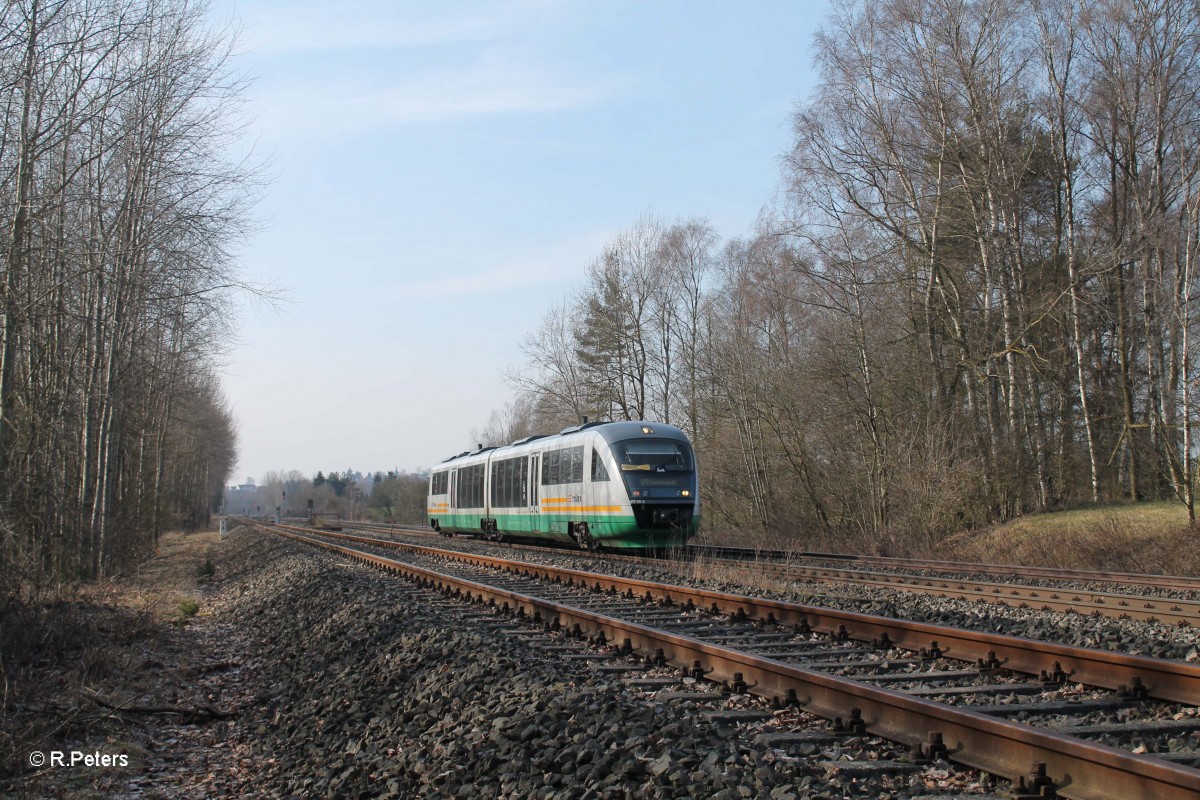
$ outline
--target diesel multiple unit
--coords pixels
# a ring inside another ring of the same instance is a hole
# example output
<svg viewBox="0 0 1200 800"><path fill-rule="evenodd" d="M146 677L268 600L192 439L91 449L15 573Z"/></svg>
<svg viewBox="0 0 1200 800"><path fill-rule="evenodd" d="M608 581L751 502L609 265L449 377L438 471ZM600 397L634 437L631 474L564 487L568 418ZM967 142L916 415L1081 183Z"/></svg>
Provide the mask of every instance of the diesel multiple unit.
<svg viewBox="0 0 1200 800"><path fill-rule="evenodd" d="M461 533L496 539L539 539L571 543L586 549L663 547L681 543L696 532L699 522L699 499L694 455L687 437L678 427L650 422L591 422L566 429L555 435L529 437L498 448L485 448L448 458L431 471L427 509L430 526L446 535Z"/></svg>

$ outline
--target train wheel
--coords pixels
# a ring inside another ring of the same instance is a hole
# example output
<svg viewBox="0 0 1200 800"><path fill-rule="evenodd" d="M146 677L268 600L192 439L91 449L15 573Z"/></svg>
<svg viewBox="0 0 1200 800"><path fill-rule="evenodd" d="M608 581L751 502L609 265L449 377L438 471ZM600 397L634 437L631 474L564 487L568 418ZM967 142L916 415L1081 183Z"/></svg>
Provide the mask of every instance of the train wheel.
<svg viewBox="0 0 1200 800"><path fill-rule="evenodd" d="M574 537L582 549L593 552L599 550L599 545L591 535L588 526L586 522L580 522L575 524Z"/></svg>

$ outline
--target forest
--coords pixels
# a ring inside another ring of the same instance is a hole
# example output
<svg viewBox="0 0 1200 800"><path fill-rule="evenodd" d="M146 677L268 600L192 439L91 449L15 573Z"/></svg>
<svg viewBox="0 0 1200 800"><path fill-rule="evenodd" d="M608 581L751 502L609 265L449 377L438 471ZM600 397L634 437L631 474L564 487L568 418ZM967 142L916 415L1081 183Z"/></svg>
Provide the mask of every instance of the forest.
<svg viewBox="0 0 1200 800"><path fill-rule="evenodd" d="M1195 257L1200 253L1200 10L1194 2L1156 0L864 0L838 3L811 47L819 82L792 114L792 145L781 159L781 192L765 205L753 233L724 241L706 219L642 214L597 253L581 286L525 338L524 361L507 375L519 394L470 439L493 445L591 418L660 420L678 424L692 436L698 452L707 526L803 532L812 540L838 539L844 547L928 547L956 532L1031 513L1091 504L1175 498L1195 524L1197 329Z"/></svg>
<svg viewBox="0 0 1200 800"><path fill-rule="evenodd" d="M258 188L257 169L230 157L239 138L238 105L244 81L229 67L233 36L210 23L203 4L172 0L29 0L4 4L0 16L0 610L22 588L36 592L55 581L107 576L150 554L164 529L202 526L218 503L228 471L236 460L236 430L214 370L231 336L230 300L241 288L231 255L249 226L248 210Z"/></svg>
<svg viewBox="0 0 1200 800"><path fill-rule="evenodd" d="M642 213L594 255L584 282L527 334L521 362L506 373L517 395L469 440L494 444L592 419L655 419L681 425L698 447L707 527L785 532L877 548L926 548L955 533L1036 512L1093 504L1175 499L1195 522L1197 331L1195 258L1200 250L1200 8L1180 0L837 0L811 47L817 86L793 109L791 146L780 158L780 192L766 200L754 230L726 240L705 217ZM252 156L239 159L244 81L231 64L236 39L208 19L206 5L176 0L25 0L0 10L0 602L19 584L105 576L151 552L163 529L201 526L219 505L237 449L236 428L216 378L223 352L232 342L232 298L246 291L233 257L253 225L249 212L262 181ZM409 476L387 476L387 501L364 502L385 518L406 518L416 501ZM290 495L356 502L305 478Z"/></svg>

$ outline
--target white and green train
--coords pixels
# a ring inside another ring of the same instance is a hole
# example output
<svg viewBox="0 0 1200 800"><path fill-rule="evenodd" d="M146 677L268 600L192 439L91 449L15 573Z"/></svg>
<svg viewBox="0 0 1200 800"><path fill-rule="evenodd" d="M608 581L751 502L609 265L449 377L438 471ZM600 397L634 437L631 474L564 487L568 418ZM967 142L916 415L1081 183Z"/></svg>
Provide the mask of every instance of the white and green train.
<svg viewBox="0 0 1200 800"><path fill-rule="evenodd" d="M657 548L680 544L696 532L701 517L694 452L686 435L677 427L658 423L621 421L584 423L553 435L529 437L498 448L483 448L446 459L431 471L427 509L430 526L446 535L460 533L493 539L529 539L555 541L587 548Z"/></svg>

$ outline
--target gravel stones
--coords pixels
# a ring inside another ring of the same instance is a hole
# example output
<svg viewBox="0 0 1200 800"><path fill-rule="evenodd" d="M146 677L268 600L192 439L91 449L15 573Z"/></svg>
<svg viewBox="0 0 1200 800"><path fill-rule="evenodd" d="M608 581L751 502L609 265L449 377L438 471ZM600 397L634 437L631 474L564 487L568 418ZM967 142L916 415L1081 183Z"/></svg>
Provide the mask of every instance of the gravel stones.
<svg viewBox="0 0 1200 800"><path fill-rule="evenodd" d="M828 775L830 762L886 757L886 743L816 738L805 753L792 744L777 745L757 733L781 720L756 705L755 722L712 721L704 716L714 705L686 707L655 699L656 688L630 686L622 673L601 671L592 660L562 658L563 638L512 636L513 623L482 608L456 602L361 566L245 531L228 539L229 548L253 549L262 569L229 585L214 603L215 615L239 620L263 684L253 708L243 709L242 728L263 759L252 790L258 794L290 797L583 798L661 797L796 798L910 796L909 777ZM759 700L741 696L742 708Z"/></svg>
<svg viewBox="0 0 1200 800"><path fill-rule="evenodd" d="M1139 655L1179 660L1196 660L1195 650L1200 646L1200 628L1041 610L1033 607L1008 606L912 593L899 588L871 587L815 582L779 582L773 589L695 573L705 568L689 562L663 562L661 566L649 566L549 548L515 550L511 548L457 537L450 540L438 539L435 546L508 557L535 563L605 573L642 580L671 583L823 607L891 617ZM431 545L430 536L395 534L394 539L415 544ZM753 574L753 563L745 566L747 577L761 579ZM1139 587L1124 587L1131 592Z"/></svg>

